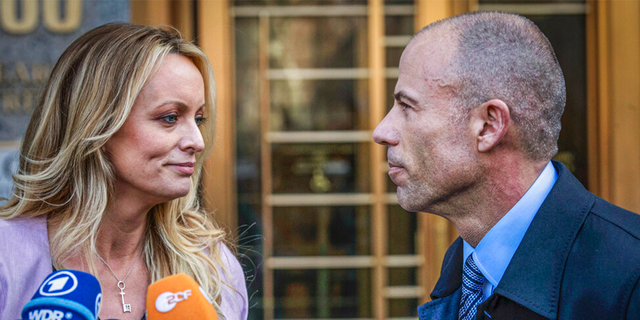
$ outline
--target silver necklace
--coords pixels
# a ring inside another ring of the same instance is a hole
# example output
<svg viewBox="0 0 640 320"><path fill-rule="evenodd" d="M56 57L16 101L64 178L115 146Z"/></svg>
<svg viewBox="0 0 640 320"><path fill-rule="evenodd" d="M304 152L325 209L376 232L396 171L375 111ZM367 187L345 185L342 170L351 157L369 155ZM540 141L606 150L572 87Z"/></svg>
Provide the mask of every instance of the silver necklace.
<svg viewBox="0 0 640 320"><path fill-rule="evenodd" d="M123 311L123 313L131 313L131 305L125 303L124 298L125 293L124 290L126 286L124 282L132 270L141 254L142 254L142 249L139 254L136 258L128 271L122 280L121 280L117 277L115 273L109 265L97 252L96 250L96 254L100 259L108 268L117 281L117 286L120 290L120 294L122 299Z"/></svg>

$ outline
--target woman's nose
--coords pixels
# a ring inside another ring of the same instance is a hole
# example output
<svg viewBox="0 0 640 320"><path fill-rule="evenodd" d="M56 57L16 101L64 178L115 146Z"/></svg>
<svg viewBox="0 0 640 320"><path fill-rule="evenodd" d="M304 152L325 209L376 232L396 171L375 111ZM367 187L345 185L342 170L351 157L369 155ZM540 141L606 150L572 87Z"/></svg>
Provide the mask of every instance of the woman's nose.
<svg viewBox="0 0 640 320"><path fill-rule="evenodd" d="M184 131L180 146L181 150L186 151L191 151L195 153L201 152L205 146L204 140L201 132L198 126L194 120L188 124Z"/></svg>

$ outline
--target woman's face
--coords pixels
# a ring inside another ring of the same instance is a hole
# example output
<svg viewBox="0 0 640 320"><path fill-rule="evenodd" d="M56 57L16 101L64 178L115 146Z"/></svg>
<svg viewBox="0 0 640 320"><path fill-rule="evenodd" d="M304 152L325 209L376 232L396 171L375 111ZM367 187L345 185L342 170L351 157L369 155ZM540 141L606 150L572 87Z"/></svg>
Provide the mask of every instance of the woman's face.
<svg viewBox="0 0 640 320"><path fill-rule="evenodd" d="M203 150L205 146L199 127L204 119L205 92L203 79L198 69L187 57L170 53L164 60L157 73L153 75L137 97L130 114L121 129L113 135L106 145L106 149L115 169L116 179L115 190L116 196L131 196L152 204L162 203L185 195L190 191L191 181L197 154Z"/></svg>

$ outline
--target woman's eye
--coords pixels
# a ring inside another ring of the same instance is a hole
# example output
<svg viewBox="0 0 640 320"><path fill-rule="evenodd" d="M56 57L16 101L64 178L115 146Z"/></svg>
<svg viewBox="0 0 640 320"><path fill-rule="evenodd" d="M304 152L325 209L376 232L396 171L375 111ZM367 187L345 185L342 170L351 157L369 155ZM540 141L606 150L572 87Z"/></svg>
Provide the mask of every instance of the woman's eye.
<svg viewBox="0 0 640 320"><path fill-rule="evenodd" d="M206 122L206 118L202 116L198 116L198 118L197 116L195 120L197 125L197 126L201 126L202 124Z"/></svg>
<svg viewBox="0 0 640 320"><path fill-rule="evenodd" d="M161 118L161 120L168 123L175 123L177 121L178 117L177 115L168 115Z"/></svg>

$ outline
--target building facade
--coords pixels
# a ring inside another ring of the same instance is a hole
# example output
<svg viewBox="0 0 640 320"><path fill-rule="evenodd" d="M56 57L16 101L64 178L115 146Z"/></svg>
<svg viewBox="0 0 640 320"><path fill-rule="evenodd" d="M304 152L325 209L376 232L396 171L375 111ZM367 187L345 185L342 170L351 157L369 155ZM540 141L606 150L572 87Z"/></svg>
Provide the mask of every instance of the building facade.
<svg viewBox="0 0 640 320"><path fill-rule="evenodd" d="M386 150L371 141L371 132L390 108L401 54L414 32L429 23L452 15L478 10L515 12L533 20L547 36L554 47L567 81L567 101L557 157L595 194L631 211L640 211L640 2L633 1L421 0L158 0L114 1L0 0L0 47L4 52L24 36L40 42L40 37L64 37L67 44L89 27L120 19L148 25L169 24L200 45L211 60L216 77L218 100L216 145L202 182L204 202L235 238L248 279L252 319L416 319L416 307L426 301L438 277L444 252L458 234L446 220L426 213L409 213L398 207L394 185L387 176ZM0 60L0 112L0 167L6 195L9 189L22 123L26 124L34 95L48 71L33 61ZM107 3L104 8L96 8L95 3ZM87 12L92 6L99 14Z"/></svg>

